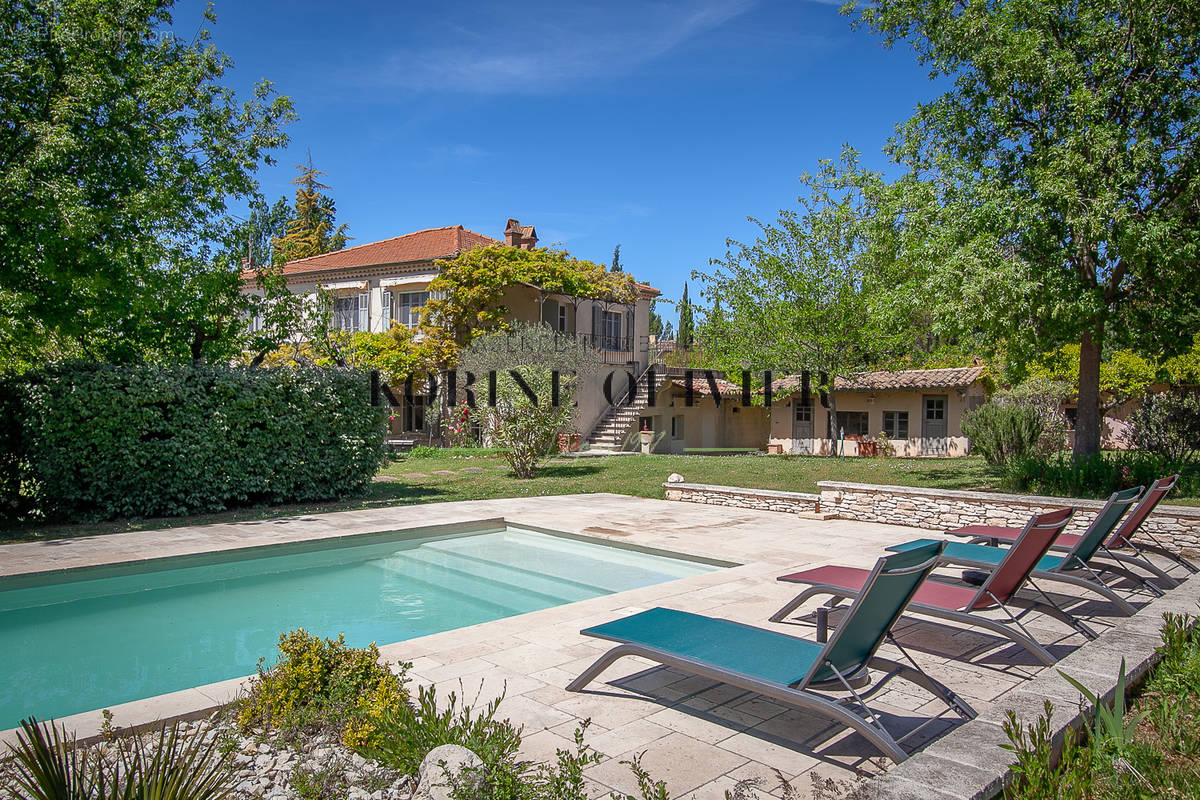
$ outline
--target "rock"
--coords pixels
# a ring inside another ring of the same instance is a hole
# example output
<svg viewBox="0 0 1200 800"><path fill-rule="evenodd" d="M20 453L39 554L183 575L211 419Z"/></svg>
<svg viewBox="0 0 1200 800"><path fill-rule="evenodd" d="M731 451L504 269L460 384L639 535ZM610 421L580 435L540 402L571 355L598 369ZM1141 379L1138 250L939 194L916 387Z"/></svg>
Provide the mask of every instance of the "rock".
<svg viewBox="0 0 1200 800"><path fill-rule="evenodd" d="M477 755L468 749L459 745L448 744L434 748L426 754L417 772L418 784L411 800L451 800L451 791L449 777L456 775L465 768L482 768L482 762Z"/></svg>
<svg viewBox="0 0 1200 800"><path fill-rule="evenodd" d="M673 473L667 477L667 483L681 483L686 482L684 478L681 474L677 473Z"/></svg>

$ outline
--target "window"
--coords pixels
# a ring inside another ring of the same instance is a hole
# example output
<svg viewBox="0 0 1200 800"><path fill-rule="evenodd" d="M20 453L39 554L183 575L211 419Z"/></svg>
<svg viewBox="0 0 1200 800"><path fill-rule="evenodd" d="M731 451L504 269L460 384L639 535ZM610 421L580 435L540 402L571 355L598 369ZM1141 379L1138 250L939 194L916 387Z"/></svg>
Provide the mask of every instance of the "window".
<svg viewBox="0 0 1200 800"><path fill-rule="evenodd" d="M333 309L333 327L337 330L351 332L358 330L358 297L354 295L342 295L334 298Z"/></svg>
<svg viewBox="0 0 1200 800"><path fill-rule="evenodd" d="M840 432L846 436L868 436L868 413L864 411L846 411L837 413L837 426Z"/></svg>
<svg viewBox="0 0 1200 800"><path fill-rule="evenodd" d="M684 416L673 416L671 422L671 438L677 440L684 439Z"/></svg>
<svg viewBox="0 0 1200 800"><path fill-rule="evenodd" d="M620 312L603 311L601 317L602 349L609 350L621 350L620 343L621 315Z"/></svg>
<svg viewBox="0 0 1200 800"><path fill-rule="evenodd" d="M557 330L564 333L567 329L567 309L565 305L560 304L558 307L557 320Z"/></svg>
<svg viewBox="0 0 1200 800"><path fill-rule="evenodd" d="M425 427L425 411L427 398L423 395L415 395L411 398L411 402L406 403L404 415L404 431L424 431Z"/></svg>
<svg viewBox="0 0 1200 800"><path fill-rule="evenodd" d="M640 417L639 422L639 431L654 431L654 417Z"/></svg>
<svg viewBox="0 0 1200 800"><path fill-rule="evenodd" d="M812 413L813 407L811 402L804 404L797 401L794 408L794 420L797 422L808 423L812 421Z"/></svg>
<svg viewBox="0 0 1200 800"><path fill-rule="evenodd" d="M428 300L431 295L427 292L397 292L396 297L396 308L395 321L400 325L410 328L415 328L419 322L419 310Z"/></svg>
<svg viewBox="0 0 1200 800"><path fill-rule="evenodd" d="M907 439L909 435L909 427L908 412L883 411L883 431L886 437L890 439Z"/></svg>

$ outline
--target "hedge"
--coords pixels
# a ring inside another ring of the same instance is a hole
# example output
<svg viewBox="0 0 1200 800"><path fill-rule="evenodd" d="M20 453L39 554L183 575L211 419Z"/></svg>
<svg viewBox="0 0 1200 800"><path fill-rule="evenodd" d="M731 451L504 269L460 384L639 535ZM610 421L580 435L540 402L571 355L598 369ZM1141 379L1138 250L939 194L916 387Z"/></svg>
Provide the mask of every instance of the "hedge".
<svg viewBox="0 0 1200 800"><path fill-rule="evenodd" d="M90 521L115 518L178 515L217 511L245 504L329 500L364 490L384 458L385 414L370 404L367 375L357 371L308 368L261 369L201 364L120 366L88 363L48 367L9 381L19 428L20 501L40 518Z"/></svg>

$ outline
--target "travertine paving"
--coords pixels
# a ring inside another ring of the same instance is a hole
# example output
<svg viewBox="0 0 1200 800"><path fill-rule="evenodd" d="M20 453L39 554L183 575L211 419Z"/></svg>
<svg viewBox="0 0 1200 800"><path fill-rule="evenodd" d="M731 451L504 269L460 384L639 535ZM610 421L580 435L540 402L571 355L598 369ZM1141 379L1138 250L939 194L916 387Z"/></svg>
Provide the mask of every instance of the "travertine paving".
<svg viewBox="0 0 1200 800"><path fill-rule="evenodd" d="M557 749L572 749L574 730L587 720L586 741L607 757L586 774L597 788L636 789L627 761L641 754L643 768L668 782L672 796L720 798L741 780L759 779L759 792L782 795L779 778L789 780L802 798L809 795L813 775L844 781L888 767L864 740L829 721L728 686L629 657L616 663L582 694L562 688L607 649L606 643L578 635L579 629L658 605L736 620L811 638L815 629L807 618L773 626L766 619L795 593L797 586L776 582L776 576L828 562L870 567L887 546L922 534L913 528L838 520L817 521L780 513L677 503L607 494L445 503L114 535L0 547L0 576L478 520L497 519L739 564L724 570L394 644L379 643L388 660L411 662L413 679L483 703L503 693L502 713L525 727L523 752L529 759L552 760ZM980 711L1042 669L1027 653L996 637L940 623L906 619L897 629L897 639L931 675L948 685ZM235 695L239 679L113 708L117 724L129 725L210 707ZM894 733L913 729L945 707L920 689L896 680L872 701ZM1085 640L1055 621L1032 619L1030 627L1054 651L1068 654ZM959 724L956 716L948 715L903 743L913 751ZM68 720L83 736L96 731L99 714L83 714ZM1081 608L1098 613L1092 624L1102 629L1112 610L1097 601ZM902 658L895 649L885 645L884 655Z"/></svg>

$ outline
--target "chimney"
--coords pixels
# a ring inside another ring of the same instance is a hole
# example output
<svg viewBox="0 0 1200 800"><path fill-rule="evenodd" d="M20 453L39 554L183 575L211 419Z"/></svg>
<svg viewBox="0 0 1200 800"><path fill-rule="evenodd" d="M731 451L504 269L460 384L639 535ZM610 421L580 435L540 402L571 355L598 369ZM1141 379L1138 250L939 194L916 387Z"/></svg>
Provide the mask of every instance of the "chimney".
<svg viewBox="0 0 1200 800"><path fill-rule="evenodd" d="M504 232L506 245L526 250L534 249L538 240L534 226L521 226L518 220L509 218Z"/></svg>

